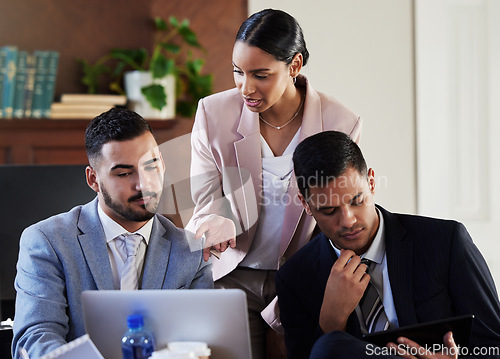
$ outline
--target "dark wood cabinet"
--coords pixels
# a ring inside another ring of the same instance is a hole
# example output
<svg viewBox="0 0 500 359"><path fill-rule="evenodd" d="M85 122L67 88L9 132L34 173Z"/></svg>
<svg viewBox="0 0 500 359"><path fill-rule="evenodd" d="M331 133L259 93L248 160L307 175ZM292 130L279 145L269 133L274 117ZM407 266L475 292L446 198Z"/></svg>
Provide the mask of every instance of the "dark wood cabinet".
<svg viewBox="0 0 500 359"><path fill-rule="evenodd" d="M0 164L88 164L84 145L84 136L85 130L90 120L62 120L40 119L16 119L14 120L0 120ZM159 144L191 132L194 120L188 119L175 119L173 120L147 120L152 127Z"/></svg>

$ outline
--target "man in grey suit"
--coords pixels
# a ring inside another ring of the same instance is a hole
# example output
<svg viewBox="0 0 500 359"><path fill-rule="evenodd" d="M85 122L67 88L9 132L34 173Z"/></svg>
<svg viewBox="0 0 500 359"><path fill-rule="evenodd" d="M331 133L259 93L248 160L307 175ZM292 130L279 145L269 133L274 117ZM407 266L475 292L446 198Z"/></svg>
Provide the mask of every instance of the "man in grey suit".
<svg viewBox="0 0 500 359"><path fill-rule="evenodd" d="M21 236L15 288L17 292L14 324L13 357L19 358L21 346L26 349L31 358L37 358L78 337L85 333L80 296L83 290L103 290L124 289L123 279L133 273L135 287L125 289L156 289L213 288L211 264L202 260L202 241L192 241L187 232L177 228L165 217L156 213L163 187L164 164L150 126L141 116L129 110L115 108L96 117L88 126L85 136L85 142L89 164L86 169L87 184L97 193L97 198L87 204L75 207L68 212L54 216L28 227ZM134 265L128 267L126 234L137 234L141 236L133 250L137 253Z"/></svg>

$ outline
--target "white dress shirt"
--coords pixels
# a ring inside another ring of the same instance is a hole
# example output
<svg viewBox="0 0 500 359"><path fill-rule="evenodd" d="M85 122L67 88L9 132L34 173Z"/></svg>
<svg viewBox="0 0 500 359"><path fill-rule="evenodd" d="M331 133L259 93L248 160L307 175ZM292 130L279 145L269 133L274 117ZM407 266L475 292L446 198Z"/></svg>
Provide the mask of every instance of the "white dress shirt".
<svg viewBox="0 0 500 359"><path fill-rule="evenodd" d="M118 241L124 241L119 237L123 234L132 234L104 213L99 204L98 205L98 214L103 227L108 248L108 253L111 265L113 276L114 288L118 290L120 286L121 273L125 264L127 258L126 253L121 251L122 245ZM148 246L152 228L154 217L153 217L142 227L134 233L140 234L144 239L139 246L138 249L136 262L138 273L141 273L139 283L142 281L142 273L147 245Z"/></svg>
<svg viewBox="0 0 500 359"><path fill-rule="evenodd" d="M383 216L377 208L376 209L379 219L379 227L375 237L370 247L365 253L361 255L361 258L369 259L373 262L370 267L370 272L371 280L383 301L384 310L392 328L397 328L399 325L393 298L387 267L387 260L385 248L385 229ZM338 258L340 255L340 250L331 244Z"/></svg>
<svg viewBox="0 0 500 359"><path fill-rule="evenodd" d="M262 170L263 182L263 199L259 215L259 221L255 236L250 249L246 256L239 265L256 269L273 270L278 270L278 265L281 235L286 205L293 199L287 194L293 171L293 164L292 159L293 153L299 142L300 127L291 141L281 156L275 156L265 139L261 135Z"/></svg>

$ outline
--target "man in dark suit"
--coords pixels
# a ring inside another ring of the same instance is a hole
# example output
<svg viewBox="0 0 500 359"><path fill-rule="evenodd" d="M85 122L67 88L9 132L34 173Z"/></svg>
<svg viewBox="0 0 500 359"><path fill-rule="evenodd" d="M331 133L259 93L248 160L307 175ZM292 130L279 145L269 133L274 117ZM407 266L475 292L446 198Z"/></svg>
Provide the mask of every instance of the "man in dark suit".
<svg viewBox="0 0 500 359"><path fill-rule="evenodd" d="M197 289L214 288L210 262L205 262L202 257L202 242L191 238L185 231L176 227L166 218L156 212L162 192L165 166L150 126L140 115L127 109L114 108L95 118L86 129L85 141L89 165L86 169L87 184L98 194L93 201L39 222L27 228L21 236L15 288L17 292L14 324L13 355L14 359L21 358L21 347L26 350L31 358L38 358L85 334L81 296L83 290L185 289Z"/></svg>
<svg viewBox="0 0 500 359"><path fill-rule="evenodd" d="M500 306L496 289L487 265L462 224L454 221L391 213L374 203L375 181L373 169L368 169L360 149L346 134L334 131L326 131L307 138L296 148L293 158L295 172L300 191L299 197L308 215L313 216L322 232L292 257L277 273L276 282L281 318L285 331L288 358L374 358L379 357L390 358L417 353L424 357L456 357L457 352L451 331L444 336L442 350L434 353L423 351L410 337L389 345L385 351L374 350L373 345L362 340L362 334L471 313L475 315L469 347L469 355L476 348L500 358Z"/></svg>

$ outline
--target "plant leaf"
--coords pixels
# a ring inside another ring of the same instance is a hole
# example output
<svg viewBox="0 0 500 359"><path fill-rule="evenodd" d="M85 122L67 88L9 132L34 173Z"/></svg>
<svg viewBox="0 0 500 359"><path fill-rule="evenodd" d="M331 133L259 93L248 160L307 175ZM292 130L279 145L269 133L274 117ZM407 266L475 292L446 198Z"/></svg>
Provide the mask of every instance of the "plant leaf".
<svg viewBox="0 0 500 359"><path fill-rule="evenodd" d="M186 101L178 101L176 104L176 113L182 117L186 117L188 118L193 117L194 114L197 107L190 102Z"/></svg>
<svg viewBox="0 0 500 359"><path fill-rule="evenodd" d="M176 104L176 113L182 117L192 117L196 111L198 101L203 97L211 94L212 90L213 78L212 74L206 75L198 75L188 74L182 77L184 81L178 81L183 84L177 88L183 94L181 99L180 97Z"/></svg>
<svg viewBox="0 0 500 359"><path fill-rule="evenodd" d="M168 59L162 55L158 55L151 61L150 70L152 74L152 77L156 79L165 77L167 75L174 72L175 68L175 63L173 59Z"/></svg>
<svg viewBox="0 0 500 359"><path fill-rule="evenodd" d="M112 49L110 53L112 58L117 59L124 62L136 70L145 70L144 65L146 61L147 57L147 51L144 47L139 49Z"/></svg>
<svg viewBox="0 0 500 359"><path fill-rule="evenodd" d="M178 54L179 53L181 48L179 45L171 43L162 43L161 46L166 50L174 54Z"/></svg>
<svg viewBox="0 0 500 359"><path fill-rule="evenodd" d="M190 73L195 74L200 74L202 68L204 64L204 60L200 59L196 59L191 61L186 61L186 67Z"/></svg>
<svg viewBox="0 0 500 359"><path fill-rule="evenodd" d="M114 69L114 70L111 71L111 77L114 78L120 77L123 72L126 65L126 63L119 61L116 65Z"/></svg>
<svg viewBox="0 0 500 359"><path fill-rule="evenodd" d="M160 110L166 105L166 95L163 86L156 84L152 84L141 89L142 93L153 108Z"/></svg>
<svg viewBox="0 0 500 359"><path fill-rule="evenodd" d="M202 68L205 62L201 59L193 59L192 47L200 48L206 56L207 52L200 44L195 33L190 27L190 22L186 19L180 21L174 15L164 19L157 17L152 18L155 28L155 34L153 47L151 52L143 48L134 50L122 49L114 49L107 53L93 65L80 60L83 74L82 83L86 85L89 92L98 93L102 75L109 73L105 76L112 91L120 91L120 83L122 79L123 72L128 68L145 71L150 71L155 80L169 74L176 75L176 89L178 109L176 113L191 116L196 110L198 100L212 92L213 75L201 75ZM166 98L163 87L158 83L141 89L144 95L153 108L162 109L166 104Z"/></svg>
<svg viewBox="0 0 500 359"><path fill-rule="evenodd" d="M112 91L122 95L126 95L125 91L123 89L120 84L120 81L116 80L112 82L109 85L110 90L112 90Z"/></svg>
<svg viewBox="0 0 500 359"><path fill-rule="evenodd" d="M165 21L161 18L159 17L155 17L154 21L156 29L159 31L163 31L167 30L167 25Z"/></svg>
<svg viewBox="0 0 500 359"><path fill-rule="evenodd" d="M178 20L175 16L170 16L169 21L169 22L173 27L177 28L179 27L179 23Z"/></svg>
<svg viewBox="0 0 500 359"><path fill-rule="evenodd" d="M188 92L191 96L196 102L200 99L210 94L213 80L213 76L211 74L209 75L190 77L189 79L188 88Z"/></svg>
<svg viewBox="0 0 500 359"><path fill-rule="evenodd" d="M79 59L80 64L82 65L83 75L81 80L83 84L87 86L87 93L94 94L98 92L99 82L100 77L102 74L110 72L110 69L106 66L102 64L98 64L92 65L85 60Z"/></svg>
<svg viewBox="0 0 500 359"><path fill-rule="evenodd" d="M185 42L194 47L201 47L197 40L196 34L188 27L180 27L179 29L179 33Z"/></svg>
<svg viewBox="0 0 500 359"><path fill-rule="evenodd" d="M168 67L167 74L175 74L177 70L177 65L176 67L175 60L173 59L168 59L168 62L167 69Z"/></svg>
<svg viewBox="0 0 500 359"><path fill-rule="evenodd" d="M188 19L184 19L180 25L179 26L180 29L189 28L189 25L190 23Z"/></svg>

